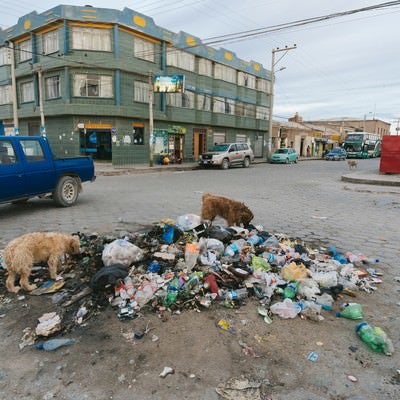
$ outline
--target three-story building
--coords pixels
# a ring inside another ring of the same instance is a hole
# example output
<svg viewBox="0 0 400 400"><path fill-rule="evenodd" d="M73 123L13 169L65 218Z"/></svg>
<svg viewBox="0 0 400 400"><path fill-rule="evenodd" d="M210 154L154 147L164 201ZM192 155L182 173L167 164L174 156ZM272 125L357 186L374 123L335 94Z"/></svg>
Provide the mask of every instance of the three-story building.
<svg viewBox="0 0 400 400"><path fill-rule="evenodd" d="M267 139L270 92L270 73L258 62L241 60L230 50L207 46L198 38L184 32L175 33L157 26L151 18L127 8L121 11L110 9L60 5L40 14L35 11L20 18L16 25L0 32L0 133L7 134L17 133L32 135L46 134L56 154L92 154L95 159L111 160L116 165L148 162L151 153L156 161L163 154L167 153L182 160L196 160L201 153L217 142L250 142L256 157L265 157L265 143ZM155 75L184 75L186 89L180 93L153 93L153 106L149 108L149 97Z"/></svg>

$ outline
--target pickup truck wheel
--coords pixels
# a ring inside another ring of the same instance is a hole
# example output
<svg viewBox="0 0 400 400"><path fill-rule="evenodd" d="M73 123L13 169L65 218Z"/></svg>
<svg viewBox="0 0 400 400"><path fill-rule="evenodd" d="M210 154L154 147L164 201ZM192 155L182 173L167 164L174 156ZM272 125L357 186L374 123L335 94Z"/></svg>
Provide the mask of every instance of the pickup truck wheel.
<svg viewBox="0 0 400 400"><path fill-rule="evenodd" d="M245 157L243 162L243 166L244 168L248 168L250 165L250 161L249 157Z"/></svg>
<svg viewBox="0 0 400 400"><path fill-rule="evenodd" d="M53 198L56 204L60 206L67 207L73 205L77 200L79 192L79 185L77 179L70 176L63 176L59 180L55 189L53 193Z"/></svg>
<svg viewBox="0 0 400 400"><path fill-rule="evenodd" d="M221 167L224 171L225 170L229 169L229 161L228 159L224 159L222 162Z"/></svg>

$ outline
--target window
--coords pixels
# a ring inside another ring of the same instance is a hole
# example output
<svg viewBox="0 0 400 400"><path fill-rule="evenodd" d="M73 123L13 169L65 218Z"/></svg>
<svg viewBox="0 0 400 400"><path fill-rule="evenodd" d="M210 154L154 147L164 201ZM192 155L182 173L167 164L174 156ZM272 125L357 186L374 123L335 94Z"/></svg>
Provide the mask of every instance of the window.
<svg viewBox="0 0 400 400"><path fill-rule="evenodd" d="M0 144L0 164L11 164L16 162L17 160L12 144L10 141L2 141Z"/></svg>
<svg viewBox="0 0 400 400"><path fill-rule="evenodd" d="M107 29L91 28L74 26L72 29L72 48L75 49L93 50L106 51L111 51L111 30Z"/></svg>
<svg viewBox="0 0 400 400"><path fill-rule="evenodd" d="M264 79L258 78L257 81L257 90L265 92L270 91L270 82Z"/></svg>
<svg viewBox="0 0 400 400"><path fill-rule="evenodd" d="M177 107L190 108L194 108L194 93L190 92L187 92L183 93L167 93L167 105Z"/></svg>
<svg viewBox="0 0 400 400"><path fill-rule="evenodd" d="M136 81L134 83L134 101L139 102L149 103L149 84L144 82Z"/></svg>
<svg viewBox="0 0 400 400"><path fill-rule="evenodd" d="M238 85L247 87L253 89L257 88L256 87L256 77L245 72L241 71L239 71L238 74Z"/></svg>
<svg viewBox="0 0 400 400"><path fill-rule="evenodd" d="M236 70L230 67L220 64L216 63L215 66L214 76L216 79L220 79L228 82L235 83L236 83Z"/></svg>
<svg viewBox="0 0 400 400"><path fill-rule="evenodd" d="M28 162L33 161L40 161L45 159L44 156L43 150L38 140L21 140L20 142L24 153L26 158Z"/></svg>
<svg viewBox="0 0 400 400"><path fill-rule="evenodd" d="M198 73L201 75L212 76L212 63L210 60L203 58L199 58L198 63Z"/></svg>
<svg viewBox="0 0 400 400"><path fill-rule="evenodd" d="M50 99L59 98L60 96L60 87L59 76L54 76L45 79L45 95L46 99Z"/></svg>
<svg viewBox="0 0 400 400"><path fill-rule="evenodd" d="M197 94L197 108L198 110L207 111L211 111L211 97L210 95L202 94Z"/></svg>
<svg viewBox="0 0 400 400"><path fill-rule="evenodd" d="M33 102L34 100L34 88L33 81L29 81L31 82L22 83L21 86L21 102L24 103L29 102Z"/></svg>
<svg viewBox="0 0 400 400"><path fill-rule="evenodd" d="M112 76L107 75L85 74L75 74L73 78L73 95L80 97L96 97L113 98L113 91Z"/></svg>
<svg viewBox="0 0 400 400"><path fill-rule="evenodd" d="M214 97L213 112L228 114L234 115L235 111L235 105L234 100L226 98L220 97Z"/></svg>
<svg viewBox="0 0 400 400"><path fill-rule="evenodd" d="M268 111L267 107L259 106L257 106L256 109L256 118L259 119L267 120L268 118Z"/></svg>
<svg viewBox="0 0 400 400"><path fill-rule="evenodd" d="M7 104L11 103L11 85L3 85L5 86L0 86L0 105Z"/></svg>
<svg viewBox="0 0 400 400"><path fill-rule="evenodd" d="M29 60L33 59L32 58L32 44L31 39L29 39L22 42L20 42L18 47L19 51L19 61L21 62Z"/></svg>
<svg viewBox="0 0 400 400"><path fill-rule="evenodd" d="M247 103L242 102L238 102L236 105L237 115L247 117L252 117L254 118L256 114L256 109L255 105Z"/></svg>
<svg viewBox="0 0 400 400"><path fill-rule="evenodd" d="M10 64L9 53L9 49L6 47L1 47L0 50L0 66Z"/></svg>
<svg viewBox="0 0 400 400"><path fill-rule="evenodd" d="M134 41L134 56L148 61L154 62L155 60L155 47L154 43L135 36Z"/></svg>
<svg viewBox="0 0 400 400"><path fill-rule="evenodd" d="M167 52L167 65L174 66L183 69L191 71L195 71L195 56L186 52L180 50L174 49L168 49Z"/></svg>
<svg viewBox="0 0 400 400"><path fill-rule="evenodd" d="M42 38L43 54L48 54L57 52L59 49L59 43L58 30L54 30L43 34Z"/></svg>

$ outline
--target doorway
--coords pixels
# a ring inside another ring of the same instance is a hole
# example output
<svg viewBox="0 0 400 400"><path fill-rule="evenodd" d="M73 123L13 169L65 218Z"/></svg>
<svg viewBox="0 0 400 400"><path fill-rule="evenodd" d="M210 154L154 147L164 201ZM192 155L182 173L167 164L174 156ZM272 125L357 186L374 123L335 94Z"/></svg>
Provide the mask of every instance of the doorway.
<svg viewBox="0 0 400 400"><path fill-rule="evenodd" d="M104 160L111 161L112 157L111 130L107 129L80 129L80 150L81 154L87 155L91 155L93 159L98 160Z"/></svg>
<svg viewBox="0 0 400 400"><path fill-rule="evenodd" d="M194 129L193 132L193 155L194 161L198 161L199 159L200 154L204 153L206 149L206 129Z"/></svg>

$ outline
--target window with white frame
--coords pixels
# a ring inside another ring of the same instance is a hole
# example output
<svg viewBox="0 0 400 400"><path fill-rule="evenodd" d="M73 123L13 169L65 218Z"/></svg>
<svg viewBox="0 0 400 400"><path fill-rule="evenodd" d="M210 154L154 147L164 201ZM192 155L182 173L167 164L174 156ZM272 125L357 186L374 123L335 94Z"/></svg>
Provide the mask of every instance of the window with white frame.
<svg viewBox="0 0 400 400"><path fill-rule="evenodd" d="M11 85L2 85L4 86L0 86L0 105L8 104L11 103Z"/></svg>
<svg viewBox="0 0 400 400"><path fill-rule="evenodd" d="M59 51L59 37L58 30L54 30L43 34L42 38L43 54L50 54Z"/></svg>
<svg viewBox="0 0 400 400"><path fill-rule="evenodd" d="M31 81L29 82L21 83L21 102L24 103L29 102L33 102L34 100L34 86L33 81Z"/></svg>
<svg viewBox="0 0 400 400"><path fill-rule="evenodd" d="M113 87L112 76L108 75L86 74L75 74L73 77L73 95L80 97L94 97L113 98Z"/></svg>
<svg viewBox="0 0 400 400"><path fill-rule="evenodd" d="M59 76L53 76L51 77L45 78L45 93L46 99L50 99L59 98L60 96L60 83Z"/></svg>
<svg viewBox="0 0 400 400"><path fill-rule="evenodd" d="M212 76L212 61L204 58L199 58L198 61L198 73L201 75Z"/></svg>
<svg viewBox="0 0 400 400"><path fill-rule="evenodd" d="M21 62L29 60L33 59L32 58L32 43L31 39L29 39L19 43L18 47L19 53L19 61Z"/></svg>
<svg viewBox="0 0 400 400"><path fill-rule="evenodd" d="M222 64L216 63L215 66L214 72L214 76L216 79L220 79L228 82L235 83L236 83L236 70L233 68L226 66Z"/></svg>
<svg viewBox="0 0 400 400"><path fill-rule="evenodd" d="M10 50L6 47L1 47L0 50L0 66L10 64L9 51Z"/></svg>
<svg viewBox="0 0 400 400"><path fill-rule="evenodd" d="M174 48L171 48L167 50L167 55L166 59L167 65L173 66L190 71L194 71L195 69L195 57L194 55Z"/></svg>
<svg viewBox="0 0 400 400"><path fill-rule="evenodd" d="M270 90L270 82L265 79L259 78L257 80L257 90L261 91L266 92Z"/></svg>
<svg viewBox="0 0 400 400"><path fill-rule="evenodd" d="M188 108L194 108L194 93L192 92L187 91L183 93L167 93L167 105L170 106Z"/></svg>
<svg viewBox="0 0 400 400"><path fill-rule="evenodd" d="M149 103L149 84L145 82L135 81L134 84L134 101L139 102Z"/></svg>
<svg viewBox="0 0 400 400"><path fill-rule="evenodd" d="M214 100L213 105L213 112L234 115L235 113L235 103L233 99L230 99L222 97L217 97L217 96L212 100Z"/></svg>
<svg viewBox="0 0 400 400"><path fill-rule="evenodd" d="M253 89L257 88L256 87L256 77L243 71L239 71L238 74L238 85L247 87Z"/></svg>
<svg viewBox="0 0 400 400"><path fill-rule="evenodd" d="M155 45L153 42L135 36L134 39L134 56L138 58L153 62L155 61Z"/></svg>
<svg viewBox="0 0 400 400"><path fill-rule="evenodd" d="M203 94L197 94L197 108L198 110L207 111L211 111L211 95Z"/></svg>
<svg viewBox="0 0 400 400"><path fill-rule="evenodd" d="M268 118L268 108L263 106L257 106L256 109L256 118L258 119L267 120Z"/></svg>
<svg viewBox="0 0 400 400"><path fill-rule="evenodd" d="M72 48L75 49L93 50L104 51L112 51L112 38L111 29L92 28L84 27L72 26Z"/></svg>

